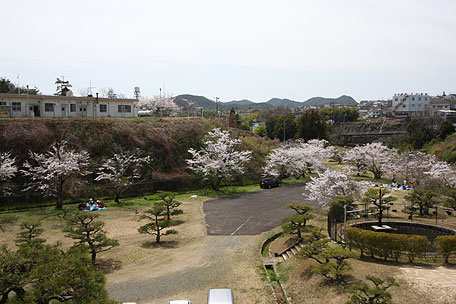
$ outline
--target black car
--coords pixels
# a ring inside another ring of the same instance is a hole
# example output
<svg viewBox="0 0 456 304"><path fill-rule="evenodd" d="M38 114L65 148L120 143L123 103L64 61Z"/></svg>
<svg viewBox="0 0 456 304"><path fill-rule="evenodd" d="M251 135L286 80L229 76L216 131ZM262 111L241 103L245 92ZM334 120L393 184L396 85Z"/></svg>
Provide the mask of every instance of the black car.
<svg viewBox="0 0 456 304"><path fill-rule="evenodd" d="M280 185L280 181L278 179L274 178L263 178L260 183L260 187L263 188L269 188L269 189L273 187L279 187Z"/></svg>

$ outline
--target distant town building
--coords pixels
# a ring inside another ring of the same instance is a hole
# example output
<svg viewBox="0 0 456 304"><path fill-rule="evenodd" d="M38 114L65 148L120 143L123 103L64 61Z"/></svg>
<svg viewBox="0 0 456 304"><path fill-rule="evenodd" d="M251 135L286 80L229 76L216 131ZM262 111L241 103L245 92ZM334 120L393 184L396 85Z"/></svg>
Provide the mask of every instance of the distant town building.
<svg viewBox="0 0 456 304"><path fill-rule="evenodd" d="M445 111L451 110L451 102L445 98L441 97L432 97L431 100L429 107L429 112L430 116L442 116L446 114L444 113L450 113L452 112L447 112Z"/></svg>
<svg viewBox="0 0 456 304"><path fill-rule="evenodd" d="M137 112L135 105L136 99L117 99L113 98L85 97L47 95L9 94L0 93L0 117L137 117Z"/></svg>
<svg viewBox="0 0 456 304"><path fill-rule="evenodd" d="M393 113L397 116L405 115L406 116L425 116L429 115L430 106L431 98L427 93L411 94L402 93L400 94L394 94L392 102L392 109Z"/></svg>
<svg viewBox="0 0 456 304"><path fill-rule="evenodd" d="M377 118L385 116L387 112L391 111L392 100L364 100L359 103L357 107L360 113L360 116L364 118Z"/></svg>

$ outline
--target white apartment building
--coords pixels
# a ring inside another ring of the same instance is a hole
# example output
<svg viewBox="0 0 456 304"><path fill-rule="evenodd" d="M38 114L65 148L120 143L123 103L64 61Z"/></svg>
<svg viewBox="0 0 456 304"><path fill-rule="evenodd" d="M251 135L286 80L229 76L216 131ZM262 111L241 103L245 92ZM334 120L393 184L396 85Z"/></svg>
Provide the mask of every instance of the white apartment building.
<svg viewBox="0 0 456 304"><path fill-rule="evenodd" d="M137 117L137 111L135 105L136 99L116 99L93 97L58 96L50 95L46 95L10 94L0 93L0 118L11 117Z"/></svg>
<svg viewBox="0 0 456 304"><path fill-rule="evenodd" d="M431 98L427 93L411 94L401 93L393 95L392 104L392 111L397 115L418 116L422 116L429 115L430 106Z"/></svg>

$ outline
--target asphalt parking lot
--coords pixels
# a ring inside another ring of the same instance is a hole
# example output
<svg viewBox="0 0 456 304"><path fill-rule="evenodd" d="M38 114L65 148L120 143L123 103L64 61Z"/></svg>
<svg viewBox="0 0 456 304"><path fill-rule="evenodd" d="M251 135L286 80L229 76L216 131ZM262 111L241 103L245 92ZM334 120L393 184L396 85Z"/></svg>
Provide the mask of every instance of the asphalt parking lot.
<svg viewBox="0 0 456 304"><path fill-rule="evenodd" d="M205 215L207 235L255 235L272 229L282 224L281 219L285 216L293 214L293 211L285 207L288 203L304 203L318 209L318 204L314 201L305 200L303 195L305 182L269 189L247 193L226 198L211 200L204 203L203 208Z"/></svg>

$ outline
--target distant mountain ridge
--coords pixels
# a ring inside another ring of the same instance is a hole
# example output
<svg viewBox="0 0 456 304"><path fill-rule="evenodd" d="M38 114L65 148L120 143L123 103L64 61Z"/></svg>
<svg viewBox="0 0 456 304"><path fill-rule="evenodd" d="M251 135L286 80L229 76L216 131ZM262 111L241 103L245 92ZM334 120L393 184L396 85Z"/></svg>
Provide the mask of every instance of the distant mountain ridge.
<svg viewBox="0 0 456 304"><path fill-rule="evenodd" d="M255 102L245 99L236 101L220 102L218 105L219 109L231 109L232 107L239 108L269 109L280 107L296 108L302 106L336 105L355 105L358 103L351 97L343 94L342 96L335 98L313 97L303 102L290 100L289 99L273 98L265 102ZM203 96L199 96L187 94L175 96L175 103L183 108L191 107L200 107L206 109L215 110L217 107L216 102Z"/></svg>
<svg viewBox="0 0 456 304"><path fill-rule="evenodd" d="M333 98L315 97L311 98L304 102L305 105L311 106L324 105L328 104L343 105L356 105L357 103L351 96L343 95L337 98Z"/></svg>

